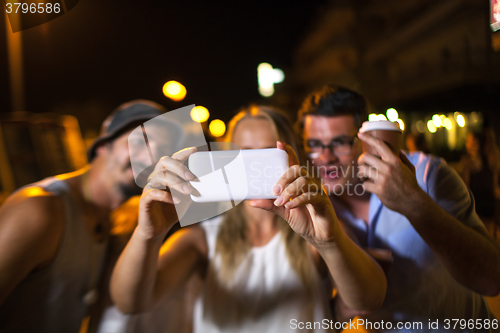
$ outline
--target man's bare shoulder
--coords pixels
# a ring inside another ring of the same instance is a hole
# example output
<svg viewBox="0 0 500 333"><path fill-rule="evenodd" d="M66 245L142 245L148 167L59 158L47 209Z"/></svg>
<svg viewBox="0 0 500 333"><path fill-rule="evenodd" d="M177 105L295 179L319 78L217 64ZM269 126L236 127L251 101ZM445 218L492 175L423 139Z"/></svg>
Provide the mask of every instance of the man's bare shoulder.
<svg viewBox="0 0 500 333"><path fill-rule="evenodd" d="M2 232L9 233L23 232L25 234L34 234L40 236L47 236L54 233L58 234L62 230L63 224L63 211L61 198L54 194L45 190L38 186L31 186L18 191L11 195L0 208L0 229Z"/></svg>
<svg viewBox="0 0 500 333"><path fill-rule="evenodd" d="M39 187L34 186L20 190L12 195L7 200L0 208L0 270L4 273L0 278L0 304L15 287L31 272L47 267L55 259L62 234L64 221L62 217L63 212L61 199Z"/></svg>
<svg viewBox="0 0 500 333"><path fill-rule="evenodd" d="M33 213L40 211L49 211L61 205L61 199L53 193L46 190L39 186L31 186L16 192L9 196L2 206L0 208L0 217L5 212L18 211L21 213L26 213L26 210L30 211Z"/></svg>

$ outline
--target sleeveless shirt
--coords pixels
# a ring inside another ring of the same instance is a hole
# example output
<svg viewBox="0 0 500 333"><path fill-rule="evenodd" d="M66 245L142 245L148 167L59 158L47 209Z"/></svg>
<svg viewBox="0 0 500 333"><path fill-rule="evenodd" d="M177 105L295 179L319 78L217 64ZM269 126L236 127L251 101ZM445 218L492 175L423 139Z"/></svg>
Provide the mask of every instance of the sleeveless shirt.
<svg viewBox="0 0 500 333"><path fill-rule="evenodd" d="M209 268L200 295L195 304L194 315L194 333L237 332L273 332L304 332L308 330L292 329L294 324L310 322L321 323L324 319L331 320L328 306L329 292L327 286L328 281L322 281L311 258L312 283L309 292L291 265L286 254L286 246L280 231L264 246L251 248L235 273L231 286L222 283L219 277L221 266L220 256L215 253L215 246L219 228L222 218L218 217L200 224L205 232L208 249ZM312 331L317 332L326 332L321 328Z"/></svg>
<svg viewBox="0 0 500 333"><path fill-rule="evenodd" d="M64 182L55 178L49 178L35 185L59 197L63 202L64 224L62 235L55 258L47 267L29 274L12 292L0 307L0 333L22 333L26 332L51 333L78 333L83 319L87 312L88 306L85 300L89 295L96 288L104 260L106 248L106 242L98 243L92 240L82 219L83 213L72 196L68 185Z"/></svg>

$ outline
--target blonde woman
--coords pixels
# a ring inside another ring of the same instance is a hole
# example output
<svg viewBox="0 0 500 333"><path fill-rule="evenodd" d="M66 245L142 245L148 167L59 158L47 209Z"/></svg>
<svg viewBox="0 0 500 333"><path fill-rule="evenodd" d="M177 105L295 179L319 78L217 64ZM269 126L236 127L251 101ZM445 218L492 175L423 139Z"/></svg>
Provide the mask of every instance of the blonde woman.
<svg viewBox="0 0 500 333"><path fill-rule="evenodd" d="M278 148L287 151L290 166L272 190L280 196L275 200L255 200L242 203L222 216L179 231L162 246L163 237L177 220L173 200L187 200L179 193L175 199L170 192L147 187L143 193L140 204L139 224L116 266L111 280L111 294L118 308L125 313L136 313L146 311L180 287L193 275L199 275L203 280L202 290L195 306L193 326L195 332L284 332L302 330L321 332L331 328L327 306L330 293L324 282L330 273L341 297L348 306L358 310L371 310L381 305L385 296L386 280L381 268L343 233L328 197L322 190L307 191L318 188L318 184L304 169L300 169L295 138L290 123L282 113L269 107L253 106L238 113L229 124L228 139L244 149ZM158 162L157 170L166 169L187 181L190 177L185 175L187 168L182 164L196 149L186 149ZM179 189L187 195L190 191Z"/></svg>

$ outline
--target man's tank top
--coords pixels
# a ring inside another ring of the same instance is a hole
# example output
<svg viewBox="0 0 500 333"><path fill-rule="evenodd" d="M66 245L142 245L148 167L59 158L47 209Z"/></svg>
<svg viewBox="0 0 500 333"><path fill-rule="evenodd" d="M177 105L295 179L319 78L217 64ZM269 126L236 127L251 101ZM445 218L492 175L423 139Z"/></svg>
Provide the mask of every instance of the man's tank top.
<svg viewBox="0 0 500 333"><path fill-rule="evenodd" d="M61 198L64 212L64 227L57 253L53 261L45 268L29 274L13 291L0 307L0 333L29 333L33 332L42 333L78 333L82 320L85 316L91 299L95 291L104 261L106 242L95 243L89 235L82 218L82 212L71 195L69 186L64 182L52 177L34 185L39 186Z"/></svg>
<svg viewBox="0 0 500 333"><path fill-rule="evenodd" d="M311 264L312 276L311 291L308 292L298 275L292 267L286 254L286 246L280 232L264 246L251 248L235 273L232 286L223 285L218 277L221 267L220 257L215 253L215 246L219 228L223 218L219 217L212 220L200 223L206 235L209 265L200 296L196 302L194 312L194 333L237 332L259 333L272 332L326 332L321 328L312 330L298 329L299 323L316 322L317 328L325 318L329 323L330 317L328 306L329 292L327 286L327 281L322 281L312 259Z"/></svg>

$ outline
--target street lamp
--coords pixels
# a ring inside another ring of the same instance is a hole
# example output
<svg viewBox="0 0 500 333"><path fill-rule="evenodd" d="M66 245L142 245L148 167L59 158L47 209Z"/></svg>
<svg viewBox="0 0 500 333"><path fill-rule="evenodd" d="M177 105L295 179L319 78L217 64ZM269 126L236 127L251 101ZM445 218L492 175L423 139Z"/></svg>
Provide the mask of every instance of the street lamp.
<svg viewBox="0 0 500 333"><path fill-rule="evenodd" d="M164 85L162 90L165 96L175 101L180 101L184 99L187 93L187 91L185 87L180 83L176 81L169 81L164 84Z"/></svg>

